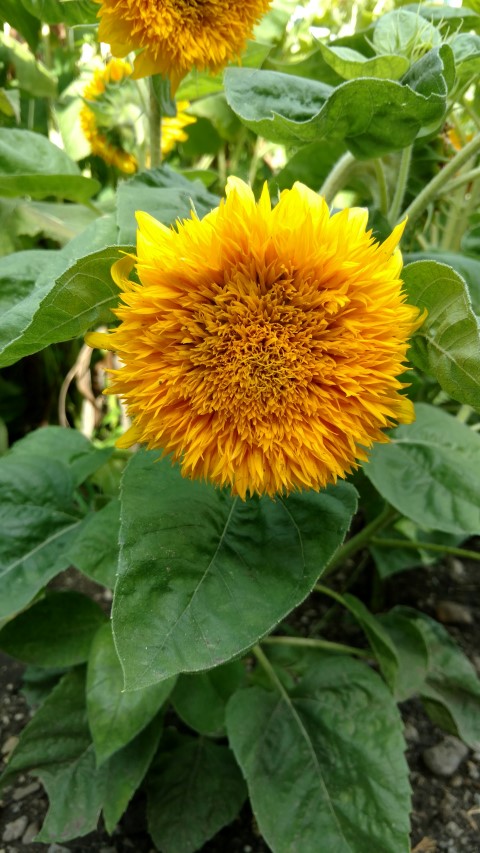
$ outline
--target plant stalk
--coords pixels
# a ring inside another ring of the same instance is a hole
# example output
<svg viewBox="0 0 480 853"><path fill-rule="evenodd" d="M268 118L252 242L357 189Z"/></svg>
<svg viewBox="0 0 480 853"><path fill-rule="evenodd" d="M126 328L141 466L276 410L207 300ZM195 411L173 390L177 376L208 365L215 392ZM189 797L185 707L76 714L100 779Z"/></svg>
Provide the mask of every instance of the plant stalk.
<svg viewBox="0 0 480 853"><path fill-rule="evenodd" d="M160 106L155 93L152 79L150 77L149 82L149 129L150 151L150 165L152 169L158 167L161 163L162 159L161 148L161 140L162 118Z"/></svg>
<svg viewBox="0 0 480 853"><path fill-rule="evenodd" d="M261 642L264 644L275 645L286 645L311 648L322 649L328 651L351 654L361 657L372 657L371 652L366 650L357 648L342 644L321 639L299 637L279 636L265 637Z"/></svg>
<svg viewBox="0 0 480 853"><path fill-rule="evenodd" d="M323 183L318 193L324 197L327 204L331 205L336 195L344 186L347 178L356 162L355 158L350 152L346 152L337 162Z"/></svg>
<svg viewBox="0 0 480 853"><path fill-rule="evenodd" d="M386 217L388 216L389 204L389 195L384 166L381 158L376 158L373 160L379 192L380 210L382 214Z"/></svg>
<svg viewBox="0 0 480 853"><path fill-rule="evenodd" d="M403 149L400 160L398 178L391 206L388 214L388 218L391 223L396 223L400 213L405 195L410 169L413 148L413 144ZM403 221L404 217L403 215L400 220Z"/></svg>
<svg viewBox="0 0 480 853"><path fill-rule="evenodd" d="M374 534L379 530L386 526L398 513L390 506L386 505L380 514L355 535L351 537L348 541L337 550L331 560L322 576L327 577L330 573L347 559L367 545Z"/></svg>
<svg viewBox="0 0 480 853"><path fill-rule="evenodd" d="M420 542L422 541L382 538L372 538L371 544L379 547L402 548L424 550L460 557L480 562L480 554L472 550L443 545L436 543Z"/></svg>

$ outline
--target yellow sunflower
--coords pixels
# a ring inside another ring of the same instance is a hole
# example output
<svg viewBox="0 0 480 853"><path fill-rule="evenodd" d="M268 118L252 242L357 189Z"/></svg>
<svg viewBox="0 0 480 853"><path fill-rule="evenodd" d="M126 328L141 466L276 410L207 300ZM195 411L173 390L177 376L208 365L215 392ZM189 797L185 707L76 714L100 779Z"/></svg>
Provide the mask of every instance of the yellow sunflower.
<svg viewBox="0 0 480 853"><path fill-rule="evenodd" d="M406 304L400 276L402 261L397 245L403 230L402 224L380 245L366 229L367 211L351 208L331 216L326 201L300 183L283 192L273 210L266 185L258 205L251 190L238 179L229 179L226 200L200 221L195 215L170 230L145 213L138 213L137 257L125 256L113 266L112 275L120 288L123 305L115 311L121 324L109 334L91 333L88 344L118 351L124 366L114 372L110 392L124 397L134 423L120 441L122 447L141 441L151 448L161 448L181 462L183 475L229 486L234 494L273 494L304 488L319 489L355 468L373 442L387 440L383 429L397 422L409 423L413 418L413 405L400 391L408 338L419 325L418 309ZM140 284L128 279L134 264Z"/></svg>
<svg viewBox="0 0 480 853"><path fill-rule="evenodd" d="M194 67L200 70L208 69L216 74L232 59L240 55L246 40L252 33L253 26L268 9L271 0L243 0L233 3L228 0L96 0L102 4L98 14L100 21L98 38L111 46L112 53L116 56L125 56L134 49L142 49L136 59L134 76L141 77L159 73L170 78L173 93L183 77Z"/></svg>
<svg viewBox="0 0 480 853"><path fill-rule="evenodd" d="M104 68L95 70L92 80L84 89L83 96L86 102L80 112L80 121L83 132L89 143L93 154L100 157L108 164L127 174L133 174L138 168L137 160L134 155L123 149L120 138L113 140L113 134L107 126L101 126L95 107L98 106L100 111L107 92L114 85L120 86L132 75L132 69L129 63L118 59L111 59ZM116 119L110 107L106 120L113 125ZM105 103L105 109L110 106Z"/></svg>

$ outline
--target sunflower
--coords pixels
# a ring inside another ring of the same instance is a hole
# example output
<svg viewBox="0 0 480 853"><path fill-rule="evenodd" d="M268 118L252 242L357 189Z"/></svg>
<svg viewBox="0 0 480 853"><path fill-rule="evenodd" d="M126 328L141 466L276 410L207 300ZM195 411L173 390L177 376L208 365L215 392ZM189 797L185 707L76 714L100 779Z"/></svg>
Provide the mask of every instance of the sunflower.
<svg viewBox="0 0 480 853"><path fill-rule="evenodd" d="M98 38L111 46L112 53L116 56L124 56L132 50L142 49L135 62L135 77L141 77L159 73L169 78L174 92L182 78L194 67L200 70L208 69L216 74L232 59L241 54L246 40L252 33L253 26L268 9L271 0L243 0L233 3L228 0L96 0L102 4L98 14L100 21Z"/></svg>
<svg viewBox="0 0 480 853"><path fill-rule="evenodd" d="M123 303L115 312L121 324L109 334L91 333L86 340L90 345L117 350L124 366L114 372L110 392L123 396L134 423L120 441L124 447L140 442L173 455L185 476L209 480L240 495L285 493L302 488L319 489L352 471L374 441L387 441L383 428L413 420L413 405L401 392L408 336L420 325L417 308L407 305L399 276L403 260L397 247L404 225L397 226L386 241L378 244L367 229L367 211L349 208L331 216L325 200L300 183L282 193L273 210L266 185L257 205L252 192L240 179L229 179L226 200L201 220L193 216L170 230L145 213L138 213L137 255L123 257L112 269ZM135 264L139 283L128 278Z"/></svg>
<svg viewBox="0 0 480 853"><path fill-rule="evenodd" d="M96 69L92 79L84 89L83 96L85 102L80 111L80 121L83 132L89 143L93 154L100 157L108 164L127 174L133 174L137 169L138 165L135 156L123 148L121 135L116 129L115 124L118 119L118 111L115 106L118 95L132 73L132 69L129 63L118 59L111 59L104 68Z"/></svg>

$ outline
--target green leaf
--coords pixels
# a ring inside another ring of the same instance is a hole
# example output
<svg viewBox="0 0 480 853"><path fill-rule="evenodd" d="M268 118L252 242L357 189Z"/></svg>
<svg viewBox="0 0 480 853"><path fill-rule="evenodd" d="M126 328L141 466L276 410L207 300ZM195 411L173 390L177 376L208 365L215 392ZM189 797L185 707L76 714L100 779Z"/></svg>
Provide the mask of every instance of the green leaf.
<svg viewBox="0 0 480 853"><path fill-rule="evenodd" d="M441 35L436 27L415 12L403 9L397 9L381 16L376 22L373 37L373 47L380 54L395 54L410 57L421 55L433 47L439 47L443 41Z"/></svg>
<svg viewBox="0 0 480 853"><path fill-rule="evenodd" d="M179 676L171 697L171 700L176 712L188 726L201 734L209 736L219 736L224 734L226 704L231 695L239 688L245 677L245 670L243 664L239 661L233 661L205 672Z"/></svg>
<svg viewBox="0 0 480 853"><path fill-rule="evenodd" d="M201 73L195 69L181 81L176 94L177 101L184 100L194 101L211 94L223 91L223 74L213 75L207 71ZM247 40L247 45L241 59L242 66L247 67L257 68L262 65L272 48L272 44L262 43L262 39Z"/></svg>
<svg viewBox="0 0 480 853"><path fill-rule="evenodd" d="M82 521L72 499L74 484L71 471L65 464L52 458L10 453L0 459L0 619L24 607L49 580L69 565L67 550L81 526Z"/></svg>
<svg viewBox="0 0 480 853"><path fill-rule="evenodd" d="M21 129L0 128L0 195L10 197L25 195L38 199L53 196L79 202L87 202L100 188L100 184L95 180L83 176L76 163L67 156L63 151L40 134Z"/></svg>
<svg viewBox="0 0 480 853"><path fill-rule="evenodd" d="M94 0L21 0L22 4L30 13L38 18L43 22L50 24L59 24L64 23L70 26L98 23L97 12L98 14L98 6Z"/></svg>
<svg viewBox="0 0 480 853"><path fill-rule="evenodd" d="M392 54L385 54L382 49L382 55L371 57L366 57L350 48L342 47L328 46L320 43L319 49L326 63L343 79L348 80L364 77L394 80L398 80L405 74L409 67L409 60L404 56Z"/></svg>
<svg viewBox="0 0 480 853"><path fill-rule="evenodd" d="M395 645L391 641L389 636L375 615L357 598L349 594L344 594L343 599L346 605L364 631L371 647L377 659L385 680L392 691L397 678L398 662Z"/></svg>
<svg viewBox="0 0 480 853"><path fill-rule="evenodd" d="M395 676L394 689L394 696L398 702L404 701L419 693L424 686L428 670L428 650L424 637L417 629L412 621L401 614L402 613L396 608L386 614L378 616L383 627L388 634L395 648L398 665Z"/></svg>
<svg viewBox="0 0 480 853"><path fill-rule="evenodd" d="M473 33L460 33L453 38L450 42L454 57L456 70L458 76L471 76L478 75L480 68L480 35Z"/></svg>
<svg viewBox="0 0 480 853"><path fill-rule="evenodd" d="M228 102L244 124L258 134L279 143L296 145L325 139L342 140L357 158L362 159L381 155L410 145L422 129L441 123L446 110L447 82L446 77L450 78L453 61L450 49L445 46L431 51L416 64L419 68L402 82L374 79L358 79L349 81L334 88L318 82L271 71L252 71L242 68L229 68L225 73L225 91Z"/></svg>
<svg viewBox="0 0 480 853"><path fill-rule="evenodd" d="M131 798L141 783L148 769L157 750L162 732L161 720L157 716L135 739L114 755L103 765L99 774L102 780L103 796L103 816L107 832L111 834L128 805Z"/></svg>
<svg viewBox="0 0 480 853"><path fill-rule="evenodd" d="M87 707L89 724L93 739L98 767L102 765L108 758L128 743L151 722L167 699L174 683L173 679L130 693L123 692L123 673L114 645L110 624L102 626L94 638L88 665L87 684Z"/></svg>
<svg viewBox="0 0 480 853"><path fill-rule="evenodd" d="M72 666L84 662L88 659L93 637L107 617L94 601L81 593L70 591L62 592L49 592L45 598L35 603L29 608L7 623L0 632L0 648L12 656L26 663L49 667L57 667Z"/></svg>
<svg viewBox="0 0 480 853"><path fill-rule="evenodd" d="M480 317L480 260L462 253L450 252L429 249L428 251L420 252L408 253L404 255L404 262L409 265L414 262L421 260L435 261L443 265L447 265L453 268L465 281L467 285L473 309L476 315Z"/></svg>
<svg viewBox="0 0 480 853"><path fill-rule="evenodd" d="M0 314L0 367L10 364L27 354L37 351L42 347L37 346L36 333L30 334L31 327L42 335L47 331L37 316L46 302L47 311L57 306L57 298L49 296L53 288L58 299L58 304L62 305L62 290L56 286L56 281L65 274L68 285L68 271L78 258L83 259L87 253L106 246L115 241L116 231L113 217L102 217L94 222L59 251L49 251L22 252L0 260L0 282L7 281L5 302L0 303L3 310ZM95 304L96 291L90 287L88 298L90 305ZM64 307L68 316L71 301L67 298L67 303ZM85 307L83 303L79 306L77 300L77 306L84 316ZM37 273L35 277L35 264L37 264ZM106 251L115 251L115 247ZM100 310L104 310L104 306L100 305ZM15 271L18 262L17 274Z"/></svg>
<svg viewBox="0 0 480 853"><path fill-rule="evenodd" d="M275 853L319 853L319 838L323 849L338 853L407 853L410 849L408 838L410 795L400 717L393 699L378 675L362 664L343 656L329 656L308 650L301 655L302 668L288 691L278 685L275 691L254 687L233 694L227 707L227 726L230 742L246 779L253 808L262 835Z"/></svg>
<svg viewBox="0 0 480 853"><path fill-rule="evenodd" d="M118 289L111 277L110 271L113 263L119 258L122 247L113 246L85 256L77 261L55 280L46 282L46 292L42 293L37 279L33 290L22 303L20 311L15 305L14 321L18 334L3 351L0 357L0 366L8 365L53 343L69 340L82 336L93 326L108 322L114 318L110 310L119 303ZM25 327L26 312L31 305L34 310L30 323Z"/></svg>
<svg viewBox="0 0 480 853"><path fill-rule="evenodd" d="M118 540L120 528L120 504L117 499L113 499L105 506L88 517L68 551L67 555L71 564L84 574L112 590L115 584L119 556Z"/></svg>
<svg viewBox="0 0 480 853"><path fill-rule="evenodd" d="M424 614L407 607L397 607L392 611L394 623L399 616L409 621L416 630L426 646L428 658L428 668L424 682L417 687L428 714L435 723L461 738L470 747L478 750L480 743L480 682L474 668L443 626ZM389 613L383 620L388 630L391 617Z"/></svg>
<svg viewBox="0 0 480 853"><path fill-rule="evenodd" d="M245 785L232 753L228 747L217 745L203 738L178 738L168 751L161 751L147 779L147 790L148 800L147 815L149 831L154 842L163 853L194 853L223 827L231 822L237 815L246 797Z"/></svg>
<svg viewBox="0 0 480 853"><path fill-rule="evenodd" d="M29 457L34 456L49 459L53 458L67 466L70 470L74 486L78 486L82 483L108 460L114 451L110 448L99 449L94 447L88 439L76 430L57 426L46 426L32 432L14 444L10 452L14 457L24 456Z"/></svg>
<svg viewBox="0 0 480 853"><path fill-rule="evenodd" d="M247 650L305 598L345 536L356 505L355 489L343 482L320 493L293 494L287 498L241 500L202 482L185 480L169 460L158 461L158 452L140 452L129 461L123 478L120 572L114 597L113 618L115 640L125 673L127 689L136 689L179 673L213 668Z"/></svg>
<svg viewBox="0 0 480 853"><path fill-rule="evenodd" d="M404 268L402 276L410 303L428 311L425 321L412 339L409 357L413 364L436 379L444 391L456 400L480 410L480 323L473 311L467 287L463 279L449 266L432 261L418 261Z"/></svg>
<svg viewBox="0 0 480 853"><path fill-rule="evenodd" d="M0 61L13 66L16 80L20 89L33 97L55 98L57 94L57 79L41 62L39 62L26 46L10 36L0 32Z"/></svg>
<svg viewBox="0 0 480 853"><path fill-rule="evenodd" d="M117 192L117 221L119 232L119 241L127 243L136 243L136 227L135 213L140 210L149 213L165 225L169 225L177 219L190 218L192 207L201 218L219 204L219 198L208 191L200 181L191 181L165 166L158 169L141 173L120 185Z"/></svg>
<svg viewBox="0 0 480 853"><path fill-rule="evenodd" d="M32 50L36 50L40 36L40 25L38 20L28 12L24 6L16 0L2 0L2 5L0 11L0 21L9 23L16 30L23 35Z"/></svg>
<svg viewBox="0 0 480 853"><path fill-rule="evenodd" d="M404 515L425 527L467 536L480 533L480 436L454 417L435 407L419 403L416 407L416 421L412 424L402 426L392 432L392 439L389 444L376 444L370 454L370 462L364 466L365 474L384 498Z"/></svg>

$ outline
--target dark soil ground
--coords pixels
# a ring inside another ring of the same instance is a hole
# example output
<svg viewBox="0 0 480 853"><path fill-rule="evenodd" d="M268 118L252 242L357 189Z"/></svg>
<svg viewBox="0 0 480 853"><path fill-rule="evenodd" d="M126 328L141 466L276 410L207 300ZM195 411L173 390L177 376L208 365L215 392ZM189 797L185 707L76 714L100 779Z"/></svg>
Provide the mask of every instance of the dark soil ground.
<svg viewBox="0 0 480 853"><path fill-rule="evenodd" d="M412 836L412 853L480 853L480 751L467 754L455 772L447 778L435 774L428 769L423 758L426 749L442 741L445 734L431 723L418 700L412 700L401 705L413 791ZM402 573L391 578L380 592L377 588L374 592L378 609L388 609L397 603L413 606L437 618L442 617L447 628L480 673L480 604L478 593L480 587L479 564L454 561ZM32 840L40 827L48 805L44 791L34 778L22 777L2 795L0 816L0 853L94 853L154 853L154 847L145 829L145 804L141 795L135 798L111 838L101 829L84 838L61 845L39 844ZM13 747L15 738L29 719L30 711L21 690L23 666L5 656L0 656L0 747L3 759ZM259 836L250 810L246 806L238 819L204 846L203 853L268 853L269 849ZM324 618L329 605L321 596L313 596L289 619L301 633L308 633ZM334 617L325 628L324 636L358 644L363 641L354 623L340 624ZM366 578L360 590L353 589L368 602L372 592L366 570ZM70 572L55 585L78 587L78 578ZM464 606L453 622L442 602ZM12 841L6 827L15 821L20 834ZM98 587L93 595L101 601L103 593ZM319 839L318 853L331 853L323 848ZM108 596L103 598L104 607L108 607Z"/></svg>

